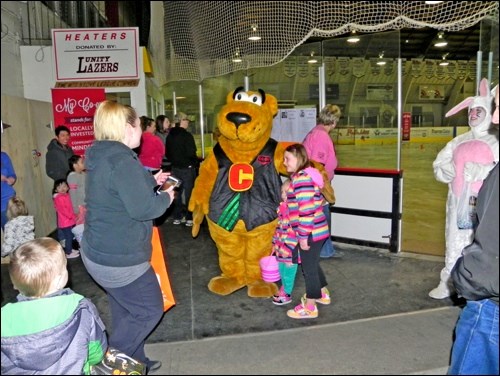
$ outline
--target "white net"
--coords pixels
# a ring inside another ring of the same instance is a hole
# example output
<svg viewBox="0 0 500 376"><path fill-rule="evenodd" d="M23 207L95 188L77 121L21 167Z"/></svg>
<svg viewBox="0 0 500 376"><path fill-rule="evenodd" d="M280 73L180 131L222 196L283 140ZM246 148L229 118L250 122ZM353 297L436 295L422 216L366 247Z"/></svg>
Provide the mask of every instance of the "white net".
<svg viewBox="0 0 500 376"><path fill-rule="evenodd" d="M437 4L427 4L423 1L195 1L164 1L165 19L164 19L167 67L167 81L191 80L201 82L206 78L219 76L240 70L270 66L278 63L287 57L294 49L311 37L332 37L348 33L353 30L364 33L378 32L406 28L420 28L427 27L447 31L457 31L471 27L486 17L498 18L498 1L444 1ZM253 27L262 38L258 41L248 40ZM236 52L243 58L242 62L236 63L232 60Z"/></svg>

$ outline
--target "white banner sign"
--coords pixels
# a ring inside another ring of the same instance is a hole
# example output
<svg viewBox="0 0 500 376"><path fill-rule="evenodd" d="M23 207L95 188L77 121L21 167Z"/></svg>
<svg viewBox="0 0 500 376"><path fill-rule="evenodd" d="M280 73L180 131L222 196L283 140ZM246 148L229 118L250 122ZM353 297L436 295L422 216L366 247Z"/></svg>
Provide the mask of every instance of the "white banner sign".
<svg viewBox="0 0 500 376"><path fill-rule="evenodd" d="M270 136L277 141L288 142L296 142L301 143L309 131L316 126L316 108L306 108L304 109L280 109L278 113L273 120L273 128Z"/></svg>
<svg viewBox="0 0 500 376"><path fill-rule="evenodd" d="M135 80L139 78L139 31L137 27L128 28L107 28L85 29L52 29L55 75L57 81L116 80Z"/></svg>

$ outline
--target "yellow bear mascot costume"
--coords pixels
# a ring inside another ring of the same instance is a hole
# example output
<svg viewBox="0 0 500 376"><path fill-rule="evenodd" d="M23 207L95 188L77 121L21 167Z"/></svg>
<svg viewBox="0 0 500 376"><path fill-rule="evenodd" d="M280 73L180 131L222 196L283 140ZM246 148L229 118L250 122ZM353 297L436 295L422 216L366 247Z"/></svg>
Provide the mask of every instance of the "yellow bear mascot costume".
<svg viewBox="0 0 500 376"><path fill-rule="evenodd" d="M209 291L221 295L228 295L246 286L249 297L269 297L277 292L277 286L273 283L264 282L261 278L259 260L271 252L272 238L277 222L277 210L280 200L281 179L279 174L287 174L283 164L284 145L278 143L270 137L273 119L278 111L277 99L260 89L256 92L245 92L241 86L227 95L226 103L218 115L219 139L212 151L201 164L189 204L189 210L193 212L193 221L192 236L197 237L203 218L207 219L210 234L218 249L219 263L222 274L211 279L208 285Z"/></svg>

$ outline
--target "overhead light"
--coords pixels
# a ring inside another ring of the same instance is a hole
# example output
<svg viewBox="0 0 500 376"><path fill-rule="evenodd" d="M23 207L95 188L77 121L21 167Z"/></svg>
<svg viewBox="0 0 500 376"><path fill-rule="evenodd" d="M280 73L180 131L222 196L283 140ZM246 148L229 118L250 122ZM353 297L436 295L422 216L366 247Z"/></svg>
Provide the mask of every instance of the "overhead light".
<svg viewBox="0 0 500 376"><path fill-rule="evenodd" d="M237 48L235 53L232 59L233 62L236 63L241 63L243 61L240 55L239 48Z"/></svg>
<svg viewBox="0 0 500 376"><path fill-rule="evenodd" d="M441 66L448 66L449 64L449 63L446 59L446 58L448 54L447 52L446 55L445 53L442 57L442 61L438 64Z"/></svg>
<svg viewBox="0 0 500 376"><path fill-rule="evenodd" d="M360 41L360 39L357 35L355 30L354 29L351 33L351 35L347 40L348 43L356 43Z"/></svg>
<svg viewBox="0 0 500 376"><path fill-rule="evenodd" d="M251 32L249 37L248 38L249 40L256 41L260 40L261 38L257 31L257 25L252 25L251 28Z"/></svg>
<svg viewBox="0 0 500 376"><path fill-rule="evenodd" d="M447 45L448 43L444 38L444 34L443 32L439 32L437 36L438 37L433 40L433 45L436 47L443 47Z"/></svg>
<svg viewBox="0 0 500 376"><path fill-rule="evenodd" d="M386 65L386 61L382 59L384 58L384 52L381 52L379 55L379 60L375 63L380 66Z"/></svg>
<svg viewBox="0 0 500 376"><path fill-rule="evenodd" d="M318 61L314 56L314 51L311 51L310 57L308 61L308 63L313 64L318 62Z"/></svg>
<svg viewBox="0 0 500 376"><path fill-rule="evenodd" d="M425 1L425 4L429 5L433 5L438 4L444 1Z"/></svg>

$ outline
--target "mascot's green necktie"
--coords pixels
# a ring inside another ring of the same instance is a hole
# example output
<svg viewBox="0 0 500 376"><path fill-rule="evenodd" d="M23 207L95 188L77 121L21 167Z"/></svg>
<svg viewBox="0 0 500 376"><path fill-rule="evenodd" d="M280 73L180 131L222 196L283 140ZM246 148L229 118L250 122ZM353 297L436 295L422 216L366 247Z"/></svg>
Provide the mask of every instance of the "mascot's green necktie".
<svg viewBox="0 0 500 376"><path fill-rule="evenodd" d="M237 223L239 216L240 193L237 193L230 201L223 211L217 223L221 227L228 231L232 231Z"/></svg>

